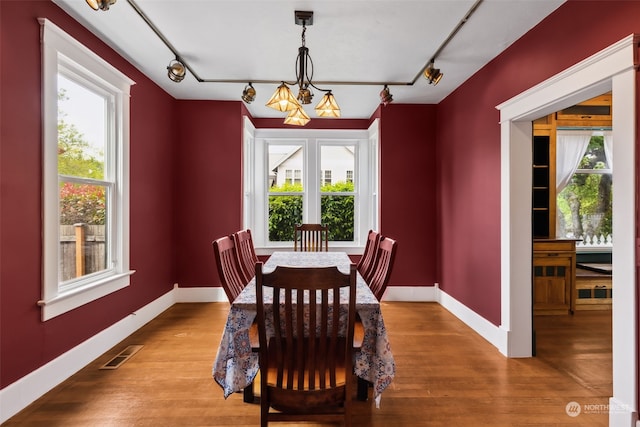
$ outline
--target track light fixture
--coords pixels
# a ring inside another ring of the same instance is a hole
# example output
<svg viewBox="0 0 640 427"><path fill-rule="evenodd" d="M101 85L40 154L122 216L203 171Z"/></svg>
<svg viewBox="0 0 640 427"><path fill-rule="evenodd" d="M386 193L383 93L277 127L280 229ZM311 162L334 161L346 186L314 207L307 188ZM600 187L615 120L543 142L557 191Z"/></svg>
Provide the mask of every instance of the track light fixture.
<svg viewBox="0 0 640 427"><path fill-rule="evenodd" d="M383 89L380 93L380 99L381 103L385 106L393 102L393 97L387 85L385 85Z"/></svg>
<svg viewBox="0 0 640 427"><path fill-rule="evenodd" d="M318 116L323 117L340 117L340 109L330 89L322 89L313 84L313 62L309 54L309 50L305 45L305 39L306 27L313 24L313 11L294 11L295 23L302 26L302 45L299 49L296 61L296 81L292 83L283 82L265 105L280 111L290 111L285 121L286 124L305 126L310 119L301 106L311 103L313 96L312 88L326 93L315 108ZM288 85L298 85L298 96L294 97Z"/></svg>
<svg viewBox="0 0 640 427"><path fill-rule="evenodd" d="M432 60L427 67L424 73L424 77L428 80L429 84L437 85L438 83L441 79L443 75L440 71L440 69L438 69L434 68L434 60Z"/></svg>
<svg viewBox="0 0 640 427"><path fill-rule="evenodd" d="M112 5L117 1L115 0L86 0L87 4L94 10L100 10L107 11L111 5Z"/></svg>
<svg viewBox="0 0 640 427"><path fill-rule="evenodd" d="M249 104L254 101L256 96L256 92L254 88L253 87L251 82L249 82L247 86L245 86L244 90L243 90L241 98L245 103Z"/></svg>
<svg viewBox="0 0 640 427"><path fill-rule="evenodd" d="M180 61L178 57L170 62L169 66L167 66L168 73L168 77L173 81L177 83L181 82L184 78L186 74L186 67L183 62Z"/></svg>

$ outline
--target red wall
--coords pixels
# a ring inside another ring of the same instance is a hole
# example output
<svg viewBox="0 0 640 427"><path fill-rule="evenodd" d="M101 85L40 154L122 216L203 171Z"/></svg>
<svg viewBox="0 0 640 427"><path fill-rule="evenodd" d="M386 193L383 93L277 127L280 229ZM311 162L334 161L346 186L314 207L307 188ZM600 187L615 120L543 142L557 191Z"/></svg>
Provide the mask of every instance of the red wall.
<svg viewBox="0 0 640 427"><path fill-rule="evenodd" d="M633 33L640 33L640 2L628 1L576 1L570 0L467 81L457 90L438 105L438 124L437 129L440 193L441 257L441 289L496 325L500 324L500 134L499 113L495 106Z"/></svg>
<svg viewBox="0 0 640 427"><path fill-rule="evenodd" d="M176 136L173 123L174 100L127 62L49 1L4 1L0 1L0 80L1 84L0 115L0 255L0 387L3 388L171 290L173 257L170 235L173 213L172 173L173 141ZM46 322L42 322L40 310L36 303L41 297L42 226L41 221L41 150L41 82L40 27L37 17L46 17L102 57L136 82L131 91L131 250L130 265L135 271L129 287Z"/></svg>
<svg viewBox="0 0 640 427"><path fill-rule="evenodd" d="M379 108L377 114L380 120L380 233L396 240L398 245L392 273L389 282L389 286L398 286L433 285L437 280L436 276L437 256L436 234L437 230L436 213L437 164L436 159L436 105L391 104Z"/></svg>
<svg viewBox="0 0 640 427"><path fill-rule="evenodd" d="M222 236L230 234L242 228L242 138L243 128L241 102L229 101L178 101L176 118L179 140L174 161L175 185L174 223L175 243L174 256L176 264L176 282L185 287L220 285L213 254L212 241Z"/></svg>

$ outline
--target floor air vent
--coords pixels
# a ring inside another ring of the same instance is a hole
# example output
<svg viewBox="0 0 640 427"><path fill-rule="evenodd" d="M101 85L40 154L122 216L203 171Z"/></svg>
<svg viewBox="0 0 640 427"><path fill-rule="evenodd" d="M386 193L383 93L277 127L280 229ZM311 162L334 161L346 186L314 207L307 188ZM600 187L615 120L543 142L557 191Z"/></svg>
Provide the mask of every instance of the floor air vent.
<svg viewBox="0 0 640 427"><path fill-rule="evenodd" d="M110 360L110 361L103 365L100 369L104 369L111 370L116 369L122 365L126 361L140 350L144 345L130 345L117 355Z"/></svg>

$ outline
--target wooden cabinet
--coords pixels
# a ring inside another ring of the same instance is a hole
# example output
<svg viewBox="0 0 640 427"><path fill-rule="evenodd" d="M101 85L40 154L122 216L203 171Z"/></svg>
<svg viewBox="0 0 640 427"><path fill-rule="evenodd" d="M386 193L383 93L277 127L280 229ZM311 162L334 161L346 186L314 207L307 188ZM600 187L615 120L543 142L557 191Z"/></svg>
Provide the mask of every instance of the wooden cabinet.
<svg viewBox="0 0 640 427"><path fill-rule="evenodd" d="M567 239L536 239L533 243L533 302L534 314L573 314L575 306L576 289L575 285L576 269L576 261L575 240Z"/></svg>

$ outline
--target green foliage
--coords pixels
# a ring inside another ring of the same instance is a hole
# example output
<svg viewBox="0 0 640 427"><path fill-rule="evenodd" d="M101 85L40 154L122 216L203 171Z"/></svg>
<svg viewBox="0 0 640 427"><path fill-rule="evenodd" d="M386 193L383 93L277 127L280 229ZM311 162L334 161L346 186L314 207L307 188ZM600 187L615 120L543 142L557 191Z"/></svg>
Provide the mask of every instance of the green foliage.
<svg viewBox="0 0 640 427"><path fill-rule="evenodd" d="M581 235L583 231L590 231L597 235L601 234L605 235L612 234L612 213L611 174L596 174L576 173L568 184L557 197L557 208L562 216L561 220L565 225L565 230L570 231L575 235ZM604 148L604 139L601 135L592 137L587 150L578 168L595 170L606 168L606 160ZM594 230L582 230L582 224L574 224L577 220L590 224L593 220L597 224Z"/></svg>
<svg viewBox="0 0 640 427"><path fill-rule="evenodd" d="M67 182L61 185L60 194L60 225L71 225L79 223L94 225L104 225L106 208L105 201L105 188L100 186L95 186L83 184L76 184Z"/></svg>
<svg viewBox="0 0 640 427"><path fill-rule="evenodd" d="M354 205L355 201L353 195L338 195L322 194L321 199L321 223L329 226L329 239L333 241L352 241L354 237ZM294 225L302 222L302 195L269 195L269 241L294 241ZM352 182L340 182L333 184L322 185L321 193L329 193L354 192L354 186ZM302 184L283 184L285 185L270 188L271 193L290 193L303 192Z"/></svg>

